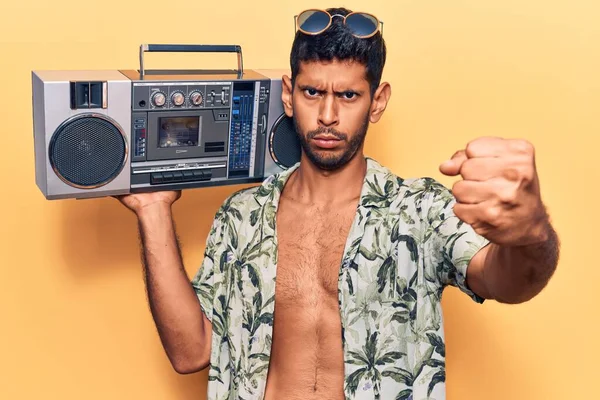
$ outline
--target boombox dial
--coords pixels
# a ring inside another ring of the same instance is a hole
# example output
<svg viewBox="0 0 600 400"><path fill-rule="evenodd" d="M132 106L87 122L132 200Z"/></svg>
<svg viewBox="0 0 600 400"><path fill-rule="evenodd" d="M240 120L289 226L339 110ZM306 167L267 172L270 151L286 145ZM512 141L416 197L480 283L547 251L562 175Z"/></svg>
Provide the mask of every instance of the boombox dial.
<svg viewBox="0 0 600 400"><path fill-rule="evenodd" d="M166 101L166 97L164 93L160 92L156 92L152 97L152 102L156 107L160 107L164 106Z"/></svg>
<svg viewBox="0 0 600 400"><path fill-rule="evenodd" d="M185 98L182 92L178 91L176 92L175 92L171 95L171 99L172 103L176 106L180 106L184 104Z"/></svg>
<svg viewBox="0 0 600 400"><path fill-rule="evenodd" d="M197 91L193 91L189 96L191 104L195 106L197 106L201 105L203 100L203 96L201 92Z"/></svg>

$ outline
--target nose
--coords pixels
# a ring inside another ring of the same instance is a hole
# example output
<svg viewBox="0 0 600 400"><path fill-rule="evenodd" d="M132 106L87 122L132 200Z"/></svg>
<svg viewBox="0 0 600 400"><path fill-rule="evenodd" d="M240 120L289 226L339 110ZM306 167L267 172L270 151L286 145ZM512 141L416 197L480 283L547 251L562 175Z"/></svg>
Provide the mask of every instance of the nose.
<svg viewBox="0 0 600 400"><path fill-rule="evenodd" d="M325 96L322 101L320 105L318 121L320 126L329 127L334 126L338 124L338 114L337 105L335 101L334 96Z"/></svg>

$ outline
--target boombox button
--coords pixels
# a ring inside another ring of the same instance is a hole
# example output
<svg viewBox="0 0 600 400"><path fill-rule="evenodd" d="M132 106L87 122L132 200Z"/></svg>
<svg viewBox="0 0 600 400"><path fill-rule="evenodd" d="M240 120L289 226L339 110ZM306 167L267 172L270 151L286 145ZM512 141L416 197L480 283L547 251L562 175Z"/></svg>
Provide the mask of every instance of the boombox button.
<svg viewBox="0 0 600 400"><path fill-rule="evenodd" d="M193 173L194 178L198 178L201 179L205 176L204 175L202 170L194 170Z"/></svg>
<svg viewBox="0 0 600 400"><path fill-rule="evenodd" d="M175 181L179 181L183 179L183 173L180 171L177 171L173 172L173 177Z"/></svg>
<svg viewBox="0 0 600 400"><path fill-rule="evenodd" d="M164 174L163 172L163 180L164 182L168 182L173 180L173 173L169 172L165 172Z"/></svg>
<svg viewBox="0 0 600 400"><path fill-rule="evenodd" d="M184 173L183 174L184 178L188 179L193 178L194 175L192 171L186 170L182 172Z"/></svg>
<svg viewBox="0 0 600 400"><path fill-rule="evenodd" d="M152 173L151 176L151 184L155 184L162 183L163 181L163 174L159 172L157 173Z"/></svg>

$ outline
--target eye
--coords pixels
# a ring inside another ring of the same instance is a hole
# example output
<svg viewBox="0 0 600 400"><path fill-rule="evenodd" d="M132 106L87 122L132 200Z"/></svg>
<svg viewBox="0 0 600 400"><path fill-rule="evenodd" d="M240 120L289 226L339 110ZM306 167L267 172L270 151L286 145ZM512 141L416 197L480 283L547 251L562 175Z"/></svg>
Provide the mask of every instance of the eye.
<svg viewBox="0 0 600 400"><path fill-rule="evenodd" d="M313 88L308 88L304 90L306 94L310 97L313 97L317 95L319 91Z"/></svg>
<svg viewBox="0 0 600 400"><path fill-rule="evenodd" d="M341 97L347 100L350 100L356 97L357 95L357 93L350 91L346 91L341 94Z"/></svg>

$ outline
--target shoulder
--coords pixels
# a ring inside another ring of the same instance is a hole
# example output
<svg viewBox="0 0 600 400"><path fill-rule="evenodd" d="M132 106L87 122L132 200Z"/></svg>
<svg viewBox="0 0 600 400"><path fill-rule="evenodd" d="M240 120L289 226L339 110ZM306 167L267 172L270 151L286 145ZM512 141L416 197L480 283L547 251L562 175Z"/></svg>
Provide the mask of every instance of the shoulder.
<svg viewBox="0 0 600 400"><path fill-rule="evenodd" d="M451 192L442 183L431 177L426 176L420 177L413 177L407 178L399 175L394 172L388 167L383 165L371 158L367 158L368 162L367 167L367 175L366 179L368 183L374 182L379 188L384 189L387 187L391 189L397 189L393 195L398 195L402 196L412 192L424 195L441 195L446 196Z"/></svg>
<svg viewBox="0 0 600 400"><path fill-rule="evenodd" d="M450 190L434 178L426 176L405 178L395 173L389 168L372 159L368 159L367 182L369 185L368 190L381 192L386 194L390 197L400 200L409 198L416 199L426 199L447 200L453 197Z"/></svg>
<svg viewBox="0 0 600 400"><path fill-rule="evenodd" d="M260 208L266 204L270 204L283 189L283 183L288 175L288 170L268 176L258 185L237 190L228 195L220 207L217 216L227 216L233 214L239 219L242 220L258 208Z"/></svg>
<svg viewBox="0 0 600 400"><path fill-rule="evenodd" d="M418 177L404 180L402 189L399 194L398 201L405 204L408 202L415 204L417 210L430 224L440 219L444 219L447 210L453 206L455 200L451 191L445 186L434 178L430 177Z"/></svg>
<svg viewBox="0 0 600 400"><path fill-rule="evenodd" d="M255 197L260 187L261 186L253 186L251 187L243 188L235 191L230 194L225 200L222 205L222 208L228 208L232 207L243 208Z"/></svg>
<svg viewBox="0 0 600 400"><path fill-rule="evenodd" d="M256 205L255 196L260 186L254 186L236 190L227 196L221 204L215 216L215 221L230 220L243 220L247 214L254 209L253 205Z"/></svg>
<svg viewBox="0 0 600 400"><path fill-rule="evenodd" d="M393 172L388 168L370 159L367 183L367 200L379 198L379 205L388 205L392 213L401 212L415 215L419 214L431 222L444 217L444 211L453 205L455 200L451 190L433 177L426 176L405 178Z"/></svg>

